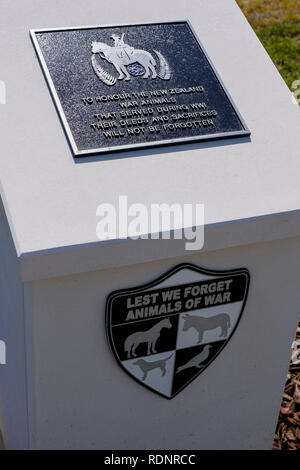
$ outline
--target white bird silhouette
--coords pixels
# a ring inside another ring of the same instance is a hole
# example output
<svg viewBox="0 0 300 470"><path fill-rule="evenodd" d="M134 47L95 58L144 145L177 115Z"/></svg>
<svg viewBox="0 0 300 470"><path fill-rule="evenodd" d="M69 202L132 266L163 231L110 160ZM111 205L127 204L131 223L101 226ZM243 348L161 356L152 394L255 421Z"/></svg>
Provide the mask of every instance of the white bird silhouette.
<svg viewBox="0 0 300 470"><path fill-rule="evenodd" d="M177 368L176 374L177 373L188 368L195 367L199 369L203 367L205 367L200 364L203 362L208 358L210 353L209 351L212 346L210 345L206 345L202 351L197 355L191 359L185 364Z"/></svg>

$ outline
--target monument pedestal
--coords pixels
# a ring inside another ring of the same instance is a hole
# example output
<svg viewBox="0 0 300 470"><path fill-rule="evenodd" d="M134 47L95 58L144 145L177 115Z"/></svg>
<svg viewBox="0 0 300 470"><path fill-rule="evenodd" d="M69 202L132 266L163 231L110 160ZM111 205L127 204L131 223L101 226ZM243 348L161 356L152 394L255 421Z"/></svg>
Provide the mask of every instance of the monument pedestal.
<svg viewBox="0 0 300 470"><path fill-rule="evenodd" d="M6 448L21 449L271 449L273 437L299 313L298 308L300 300L298 261L300 251L299 176L298 132L300 121L299 109L292 103L289 91L234 1L199 0L186 3L132 0L105 4L92 0L84 10L81 0L65 0L58 11L55 4L37 10L34 0L27 0L21 9L7 3L5 7L6 24L2 29L1 61L7 90L7 102L1 111L1 156L0 163L2 206L0 221L0 339L6 342L6 365L0 365L0 421ZM126 24L157 20L162 21L189 19L251 132L251 137L139 150L75 160L65 137L29 37L29 29L94 24L97 17L102 24ZM113 291L137 287L155 280L183 262L209 270L221 271L245 268L250 274L250 283L243 313L231 339L215 360L187 388L168 401L137 383L120 369L111 351L106 337L105 320L106 300ZM119 195L127 195L129 203L203 203L205 207L204 248L198 251L186 251L185 240L124 240L98 241L96 234L96 209L103 201L118 206Z"/></svg>

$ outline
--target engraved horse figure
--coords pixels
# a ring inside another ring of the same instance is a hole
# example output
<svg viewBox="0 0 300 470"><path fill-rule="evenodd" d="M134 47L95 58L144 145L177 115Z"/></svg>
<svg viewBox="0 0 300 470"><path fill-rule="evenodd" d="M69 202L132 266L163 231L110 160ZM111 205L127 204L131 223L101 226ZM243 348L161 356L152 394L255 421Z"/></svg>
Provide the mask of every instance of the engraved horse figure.
<svg viewBox="0 0 300 470"><path fill-rule="evenodd" d="M210 317L201 317L193 315L187 314L183 315L184 321L183 327L183 331L186 331L193 327L197 331L198 335L198 344L202 342L204 332L208 330L212 330L220 327L221 329L220 337L226 337L228 333L228 330L230 326L230 317L227 313L223 313Z"/></svg>
<svg viewBox="0 0 300 470"><path fill-rule="evenodd" d="M155 348L157 340L159 339L161 332L162 328L168 328L166 329L172 328L172 324L168 318L167 318L157 323L152 327L149 330L136 332L128 336L125 341L124 346L125 352L127 352L127 358L130 358L130 356L135 357L138 355L135 353L136 349L140 344L147 343L147 354L155 353L157 352Z"/></svg>
<svg viewBox="0 0 300 470"><path fill-rule="evenodd" d="M123 34L121 38L115 35L112 36L115 42L115 46L110 46L105 43L99 42L92 42L92 54L98 54L109 63L113 64L119 75L118 79L121 80L125 77L125 81L132 80L126 68L129 64L139 63L145 70L143 77L145 79L149 78L152 72L152 79L156 79L158 75L155 68L157 64L152 55L147 51L139 49L135 49L127 44L124 43Z"/></svg>

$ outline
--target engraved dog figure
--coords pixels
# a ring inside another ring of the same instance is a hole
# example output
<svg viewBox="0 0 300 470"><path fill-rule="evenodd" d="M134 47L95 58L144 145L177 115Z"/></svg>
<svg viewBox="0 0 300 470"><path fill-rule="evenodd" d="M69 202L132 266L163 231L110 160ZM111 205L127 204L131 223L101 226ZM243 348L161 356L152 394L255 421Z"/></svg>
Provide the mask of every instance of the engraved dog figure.
<svg viewBox="0 0 300 470"><path fill-rule="evenodd" d="M188 314L183 315L184 321L183 327L183 331L186 331L193 327L197 331L198 335L198 344L202 342L204 332L208 330L212 330L220 327L221 329L220 337L226 337L228 333L228 330L230 326L230 317L227 313L222 313L208 318L204 317L195 316Z"/></svg>
<svg viewBox="0 0 300 470"><path fill-rule="evenodd" d="M173 355L172 353L170 356L165 359L161 360L153 361L149 361L149 362L143 359L139 359L133 363L138 366L139 366L142 371L144 375L143 374L142 380L144 380L147 378L148 372L157 368L160 368L162 372L163 377L166 373L166 363Z"/></svg>
<svg viewBox="0 0 300 470"><path fill-rule="evenodd" d="M172 328L172 324L168 318L165 319L157 323L152 327L148 330L144 331L136 332L128 336L125 341L124 346L125 352L127 352L127 358L135 357L138 355L135 353L136 349L140 344L147 343L147 354L155 353L157 352L155 348L157 340L160 336L162 328L168 328L166 329Z"/></svg>

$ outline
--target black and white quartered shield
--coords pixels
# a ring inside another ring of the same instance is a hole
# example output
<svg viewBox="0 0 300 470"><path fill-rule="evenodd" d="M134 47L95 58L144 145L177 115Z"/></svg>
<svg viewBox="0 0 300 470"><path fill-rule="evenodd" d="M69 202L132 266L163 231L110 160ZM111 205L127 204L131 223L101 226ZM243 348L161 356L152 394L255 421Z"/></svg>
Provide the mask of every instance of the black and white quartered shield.
<svg viewBox="0 0 300 470"><path fill-rule="evenodd" d="M174 268L158 279L142 286L114 292L108 297L106 317L108 338L113 352L120 366L133 378L145 386L167 398L172 398L200 374L218 355L232 336L239 322L246 300L249 283L249 273L245 268L227 271L214 271L200 268L190 264L182 264Z"/></svg>

